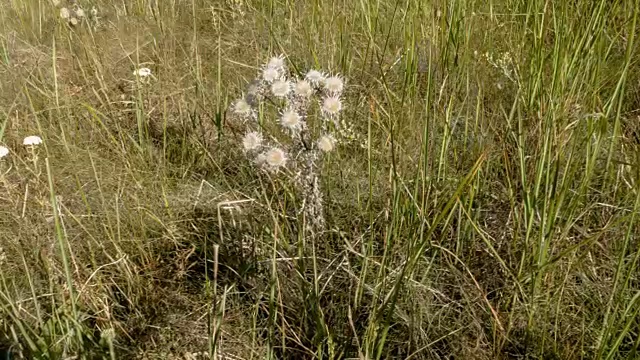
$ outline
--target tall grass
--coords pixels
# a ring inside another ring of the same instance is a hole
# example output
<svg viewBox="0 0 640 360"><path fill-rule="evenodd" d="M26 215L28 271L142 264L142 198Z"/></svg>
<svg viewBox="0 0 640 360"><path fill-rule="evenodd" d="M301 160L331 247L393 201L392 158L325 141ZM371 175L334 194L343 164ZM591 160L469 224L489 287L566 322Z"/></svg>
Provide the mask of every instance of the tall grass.
<svg viewBox="0 0 640 360"><path fill-rule="evenodd" d="M380 359L509 359L631 359L640 356L639 130L638 0L553 2L540 0L444 1L306 1L266 0L78 1L87 11L95 5L100 18L70 27L53 4L43 0L10 1L0 4L0 143L13 150L0 164L0 349L18 358L59 358ZM309 238L299 211L300 195L282 176L259 174L241 152L242 129L227 116L227 107L242 94L264 60L282 52L294 74L309 68L328 69L348 79L344 98L345 114L355 133L323 162L321 171L328 231ZM44 138L43 147L24 149L21 138L36 133ZM148 82L131 74L142 65L154 72Z"/></svg>

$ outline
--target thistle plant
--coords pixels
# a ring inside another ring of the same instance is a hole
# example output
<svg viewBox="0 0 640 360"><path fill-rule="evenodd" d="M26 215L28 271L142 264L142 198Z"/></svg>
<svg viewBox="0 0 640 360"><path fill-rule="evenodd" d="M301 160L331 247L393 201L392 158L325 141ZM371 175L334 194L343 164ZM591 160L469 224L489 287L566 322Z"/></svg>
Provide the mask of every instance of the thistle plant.
<svg viewBox="0 0 640 360"><path fill-rule="evenodd" d="M285 174L290 176L302 200L300 211L303 216L305 229L311 234L321 233L325 227L322 194L319 181L323 156L335 149L340 128L345 124L339 120L344 106L341 97L344 87L344 80L338 75L329 75L317 70L310 70L303 75L290 75L286 66L284 56L277 56L272 58L261 68L257 78L248 85L247 92L232 105L231 111L235 119L243 123L246 131L242 143L244 153L258 168L270 174Z"/></svg>

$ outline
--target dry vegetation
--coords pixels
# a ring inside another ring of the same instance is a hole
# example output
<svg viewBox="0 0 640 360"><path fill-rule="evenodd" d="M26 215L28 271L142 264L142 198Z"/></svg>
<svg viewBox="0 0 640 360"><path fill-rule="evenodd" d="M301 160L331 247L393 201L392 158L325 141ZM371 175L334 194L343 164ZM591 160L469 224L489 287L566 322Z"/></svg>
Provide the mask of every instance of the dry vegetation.
<svg viewBox="0 0 640 360"><path fill-rule="evenodd" d="M5 0L0 3L0 144L12 151L0 161L0 357L51 359L629 359L640 357L640 94L638 0L523 1L319 0L62 0L57 6L48 0ZM285 176L260 172L245 156L240 145L244 130L228 110L268 58L283 53L293 74L314 67L345 76L344 115L356 134L322 161L321 177L327 231L307 237L299 211L300 195ZM62 7L86 12L75 26L59 15ZM44 143L36 147L22 146L23 137L38 134ZM132 73L145 66L154 74L143 82Z"/></svg>

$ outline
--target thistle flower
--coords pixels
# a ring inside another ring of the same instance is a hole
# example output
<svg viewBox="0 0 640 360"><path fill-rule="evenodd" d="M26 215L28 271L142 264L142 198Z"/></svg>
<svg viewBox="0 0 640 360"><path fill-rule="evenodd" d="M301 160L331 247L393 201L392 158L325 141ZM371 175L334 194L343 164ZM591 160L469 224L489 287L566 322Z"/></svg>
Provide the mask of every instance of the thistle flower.
<svg viewBox="0 0 640 360"><path fill-rule="evenodd" d="M24 138L23 143L24 146L36 146L41 144L42 143L42 139L38 136L32 135L34 136L28 136Z"/></svg>
<svg viewBox="0 0 640 360"><path fill-rule="evenodd" d="M328 96L323 100L322 107L323 112L331 116L334 116L338 114L342 109L342 104L340 99L339 96L334 95L332 96Z"/></svg>
<svg viewBox="0 0 640 360"><path fill-rule="evenodd" d="M1 159L7 156L9 153L10 152L8 148L3 146L0 146L0 159Z"/></svg>
<svg viewBox="0 0 640 360"><path fill-rule="evenodd" d="M253 110L249 103L244 99L246 98L240 98L234 103L233 108L233 112L236 114L241 116L245 118L251 117L253 113Z"/></svg>
<svg viewBox="0 0 640 360"><path fill-rule="evenodd" d="M267 64L267 68L275 69L278 71L284 70L284 56L282 55L277 55L279 56L272 57Z"/></svg>
<svg viewBox="0 0 640 360"><path fill-rule="evenodd" d="M253 131L255 132L249 132L244 136L243 141L243 146L246 152L247 151L251 151L259 149L261 147L263 139L262 135L260 133Z"/></svg>
<svg viewBox="0 0 640 360"><path fill-rule="evenodd" d="M133 74L134 76L138 76L141 78L145 78L151 76L152 73L150 69L145 67L143 67L134 71Z"/></svg>
<svg viewBox="0 0 640 360"><path fill-rule="evenodd" d="M78 8L77 10L76 8L76 16L80 18L84 17L85 15L85 13L83 9L82 8Z"/></svg>
<svg viewBox="0 0 640 360"><path fill-rule="evenodd" d="M323 135L323 136L319 138L317 142L317 146L321 151L326 152L324 153L330 152L334 149L335 145L335 139L330 135Z"/></svg>
<svg viewBox="0 0 640 360"><path fill-rule="evenodd" d="M291 85L289 81L285 80L275 80L271 86L271 90L274 96L279 97L285 97L290 93L291 89Z"/></svg>
<svg viewBox="0 0 640 360"><path fill-rule="evenodd" d="M324 82L324 88L329 92L334 94L338 94L342 92L344 87L344 84L342 79L338 76L333 76L326 78Z"/></svg>
<svg viewBox="0 0 640 360"><path fill-rule="evenodd" d="M308 71L305 77L310 83L316 86L321 84L325 79L325 75L321 72L316 70L312 70Z"/></svg>
<svg viewBox="0 0 640 360"><path fill-rule="evenodd" d="M69 19L70 15L70 14L69 10L65 7L64 7L60 9L60 16L61 18L66 20Z"/></svg>
<svg viewBox="0 0 640 360"><path fill-rule="evenodd" d="M264 81L269 82L273 82L279 78L280 77L280 73L277 69L269 67L267 67L263 70L262 75L262 77Z"/></svg>
<svg viewBox="0 0 640 360"><path fill-rule="evenodd" d="M310 83L306 80L299 80L296 84L294 90L295 94L298 96L306 98L313 96L314 90Z"/></svg>
<svg viewBox="0 0 640 360"><path fill-rule="evenodd" d="M264 155L264 161L271 167L276 170L285 165L287 160L287 156L285 152L279 148L275 147L267 151Z"/></svg>
<svg viewBox="0 0 640 360"><path fill-rule="evenodd" d="M282 115L280 120L280 124L284 127L290 130L295 131L299 130L302 126L302 118L294 109L289 109L284 111Z"/></svg>

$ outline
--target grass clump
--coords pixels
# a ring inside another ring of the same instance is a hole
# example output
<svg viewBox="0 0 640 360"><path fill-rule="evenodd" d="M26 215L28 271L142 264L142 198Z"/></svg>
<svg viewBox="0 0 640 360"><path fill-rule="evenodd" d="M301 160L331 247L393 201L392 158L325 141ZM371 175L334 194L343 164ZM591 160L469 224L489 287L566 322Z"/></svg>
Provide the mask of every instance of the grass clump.
<svg viewBox="0 0 640 360"><path fill-rule="evenodd" d="M638 226L640 199L638 1L412 1L343 2L239 1L79 1L8 0L0 5L0 353L20 358L343 359L503 359L631 359L640 356L640 248ZM285 69L287 78L310 81L295 94L316 90L323 95L303 111L275 95L255 104L247 92L258 76L265 79L267 68ZM269 153L267 172L256 164L264 140L285 154ZM341 76L321 86L309 69L318 69ZM306 164L297 154L314 154Z"/></svg>

